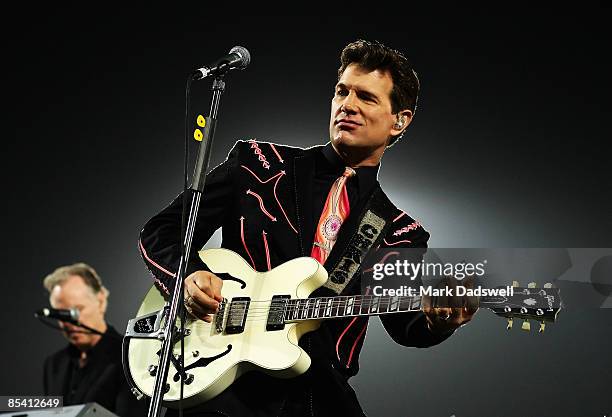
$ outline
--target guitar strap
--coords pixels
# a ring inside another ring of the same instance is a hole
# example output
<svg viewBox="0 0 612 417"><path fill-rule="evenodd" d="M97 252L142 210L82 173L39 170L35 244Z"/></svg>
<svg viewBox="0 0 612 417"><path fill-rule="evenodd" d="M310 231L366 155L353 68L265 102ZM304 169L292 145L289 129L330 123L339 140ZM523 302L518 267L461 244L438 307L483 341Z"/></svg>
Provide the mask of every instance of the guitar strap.
<svg viewBox="0 0 612 417"><path fill-rule="evenodd" d="M347 231L354 230L353 234L340 232L338 241L333 249L339 249L340 255L333 250L327 263L326 268L330 271L324 287L339 295L349 286L355 276L361 272L362 262L369 251L373 248L377 248L387 233L393 221L393 217L397 209L384 193L379 185L368 200L356 221L349 221L344 226L348 226Z"/></svg>

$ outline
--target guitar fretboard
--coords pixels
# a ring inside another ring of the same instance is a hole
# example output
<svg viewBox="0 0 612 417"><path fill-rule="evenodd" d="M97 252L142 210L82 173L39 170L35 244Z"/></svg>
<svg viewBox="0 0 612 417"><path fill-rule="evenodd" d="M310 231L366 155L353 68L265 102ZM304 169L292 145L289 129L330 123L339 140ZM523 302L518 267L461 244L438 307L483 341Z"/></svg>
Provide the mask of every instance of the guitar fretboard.
<svg viewBox="0 0 612 417"><path fill-rule="evenodd" d="M354 296L327 297L300 299L291 299L287 300L284 313L284 319L286 322L303 320L376 315L391 313L396 313L412 311L416 311L421 309L421 297L384 297L369 295L356 295Z"/></svg>

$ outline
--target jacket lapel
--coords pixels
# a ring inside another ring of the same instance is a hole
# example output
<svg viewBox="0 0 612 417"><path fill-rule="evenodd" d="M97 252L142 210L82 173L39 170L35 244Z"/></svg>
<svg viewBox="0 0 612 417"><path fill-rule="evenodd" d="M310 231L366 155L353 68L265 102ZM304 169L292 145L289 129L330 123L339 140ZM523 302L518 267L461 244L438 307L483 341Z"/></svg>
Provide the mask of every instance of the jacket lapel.
<svg viewBox="0 0 612 417"><path fill-rule="evenodd" d="M294 170L293 170L295 189L296 208L300 246L302 256L310 256L312 244L314 239L313 210L313 187L315 164L315 148L311 148L306 151L304 155L294 158Z"/></svg>

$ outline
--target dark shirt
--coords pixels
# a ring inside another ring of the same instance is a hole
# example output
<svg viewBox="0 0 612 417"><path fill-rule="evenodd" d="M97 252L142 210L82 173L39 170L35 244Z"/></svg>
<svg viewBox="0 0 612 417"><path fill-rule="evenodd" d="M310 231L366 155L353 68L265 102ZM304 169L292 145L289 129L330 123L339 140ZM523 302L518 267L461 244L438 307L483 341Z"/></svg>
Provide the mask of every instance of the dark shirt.
<svg viewBox="0 0 612 417"><path fill-rule="evenodd" d="M145 416L147 411L145 401L137 401L129 389L123 370L121 358L122 348L122 336L113 328L109 326L106 332L95 346L87 352L87 361L83 367L79 366L80 351L72 344L50 356L46 358L44 365L44 394L63 396L63 405L72 405L90 402L96 402L120 416Z"/></svg>

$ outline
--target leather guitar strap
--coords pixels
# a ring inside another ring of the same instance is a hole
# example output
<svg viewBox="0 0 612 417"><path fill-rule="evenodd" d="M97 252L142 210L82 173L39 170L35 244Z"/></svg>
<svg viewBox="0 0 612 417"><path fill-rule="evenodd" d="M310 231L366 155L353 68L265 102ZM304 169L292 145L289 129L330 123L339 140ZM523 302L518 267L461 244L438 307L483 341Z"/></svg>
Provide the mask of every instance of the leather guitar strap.
<svg viewBox="0 0 612 417"><path fill-rule="evenodd" d="M392 224L394 215L397 209L384 193L381 188L377 187L365 205L357 221L357 226L352 228L353 232L349 235L348 242L343 245L340 240L333 249L340 249L340 257L330 255L331 266L326 263L326 269L330 271L324 287L339 295L349 286L355 276L358 276L362 268L362 262L370 250L379 246ZM353 222L347 222L350 230Z"/></svg>

